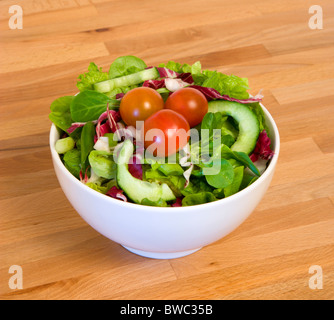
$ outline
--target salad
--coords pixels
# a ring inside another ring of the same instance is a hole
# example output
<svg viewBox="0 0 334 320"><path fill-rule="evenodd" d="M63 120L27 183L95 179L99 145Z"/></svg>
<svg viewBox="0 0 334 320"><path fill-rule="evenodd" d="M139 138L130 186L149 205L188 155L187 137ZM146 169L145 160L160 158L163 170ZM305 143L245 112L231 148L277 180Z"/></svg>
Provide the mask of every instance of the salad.
<svg viewBox="0 0 334 320"><path fill-rule="evenodd" d="M264 113L260 105L262 95L250 96L247 79L210 70L203 70L200 61L193 64L182 64L172 61L155 66L147 66L143 60L134 56L122 56L113 61L108 72L105 72L94 63L90 63L88 71L80 75L77 83L78 93L72 96L62 96L51 103L49 118L60 132L60 139L55 143L55 148L67 170L89 188L113 198L142 205L172 207L197 205L214 201L228 197L246 188L260 177L273 155L270 145L269 131L266 125Z"/></svg>

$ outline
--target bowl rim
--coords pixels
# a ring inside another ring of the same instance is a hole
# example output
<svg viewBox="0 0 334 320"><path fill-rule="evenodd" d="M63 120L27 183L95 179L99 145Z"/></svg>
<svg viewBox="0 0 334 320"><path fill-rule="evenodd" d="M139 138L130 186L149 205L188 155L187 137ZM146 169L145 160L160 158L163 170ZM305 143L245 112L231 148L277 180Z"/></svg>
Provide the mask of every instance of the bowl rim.
<svg viewBox="0 0 334 320"><path fill-rule="evenodd" d="M105 195L87 186L70 173L61 160L59 155L55 149L55 143L57 140L55 137L57 131L56 126L52 123L49 136L49 142L52 158L54 162L69 179L80 188L84 188L88 192L105 201L109 201L112 204L120 205L130 209L143 209L147 211L152 211L177 212L181 211L183 212L191 210L206 209L204 208L210 209L210 207L230 202L243 195L251 192L267 178L275 169L280 150L280 135L276 124L272 116L261 102L260 105L273 129L271 133L275 140L275 145L273 150L274 154L267 168L259 178L249 186L242 190L228 197L211 202L195 205L182 207L163 207L151 206L122 201Z"/></svg>

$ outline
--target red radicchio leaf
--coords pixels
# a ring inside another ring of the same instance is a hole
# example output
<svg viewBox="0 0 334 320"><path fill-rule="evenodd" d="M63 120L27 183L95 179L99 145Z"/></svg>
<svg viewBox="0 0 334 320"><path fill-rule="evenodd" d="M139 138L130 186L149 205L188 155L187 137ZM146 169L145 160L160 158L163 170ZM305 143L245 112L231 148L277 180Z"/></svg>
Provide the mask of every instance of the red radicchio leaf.
<svg viewBox="0 0 334 320"><path fill-rule="evenodd" d="M187 83L189 84L193 84L194 82L193 78L191 73L183 73L179 75L178 78L182 80L182 81Z"/></svg>
<svg viewBox="0 0 334 320"><path fill-rule="evenodd" d="M117 93L115 97L117 100L121 100L125 94L126 93L119 93L118 94Z"/></svg>
<svg viewBox="0 0 334 320"><path fill-rule="evenodd" d="M82 127L87 123L85 122L75 122L77 123L72 123L70 127L67 130L68 133L70 134L76 130L77 128Z"/></svg>
<svg viewBox="0 0 334 320"><path fill-rule="evenodd" d="M127 202L127 199L125 195L123 194L123 190L119 189L115 186L114 186L105 194L113 198L122 200L126 202Z"/></svg>
<svg viewBox="0 0 334 320"><path fill-rule="evenodd" d="M255 162L260 158L266 160L268 160L272 158L274 154L270 147L271 141L267 134L265 130L263 130L260 134L258 139L254 150L250 158L253 162Z"/></svg>
<svg viewBox="0 0 334 320"><path fill-rule="evenodd" d="M141 86L146 87L148 87L156 90L160 88L164 88L165 87L165 83L164 79L160 80L148 80L144 81L143 85Z"/></svg>
<svg viewBox="0 0 334 320"><path fill-rule="evenodd" d="M204 87L196 85L192 85L188 87L190 87L194 88L198 90L204 94L208 101L215 99L225 100L230 101L242 103L244 104L257 102L261 101L263 97L260 93L254 97L251 97L247 99L240 99L232 98L227 95L222 95L216 90L212 88Z"/></svg>
<svg viewBox="0 0 334 320"><path fill-rule="evenodd" d="M128 169L132 176L138 179L142 180L143 176L143 171L142 166L139 160L136 156L133 156L132 161L130 161L128 165Z"/></svg>
<svg viewBox="0 0 334 320"><path fill-rule="evenodd" d="M107 106L107 111L103 112L99 117L97 121L96 132L96 134L94 138L94 143L96 143L98 139L106 133L114 132L117 130L117 126L116 122L120 120L121 118L120 113L117 111L113 110L109 110L109 106ZM100 124L106 119L108 120L103 124Z"/></svg>
<svg viewBox="0 0 334 320"><path fill-rule="evenodd" d="M164 67L156 67L157 71L158 70L160 77L161 78L175 78L179 76L179 73L176 72Z"/></svg>
<svg viewBox="0 0 334 320"><path fill-rule="evenodd" d="M111 131L111 129L109 123L105 122L107 123L105 123L101 125L97 125L96 130L97 133L94 138L94 143L96 143L99 138L99 137L103 137L105 133L110 133Z"/></svg>
<svg viewBox="0 0 334 320"><path fill-rule="evenodd" d="M119 111L111 110L108 109L107 112L108 122L110 126L111 130L113 133L118 129L117 122L121 120L120 112Z"/></svg>
<svg viewBox="0 0 334 320"><path fill-rule="evenodd" d="M171 207L181 207L182 205L182 198L180 197L176 199L175 203L172 204Z"/></svg>
<svg viewBox="0 0 334 320"><path fill-rule="evenodd" d="M79 173L80 181L84 183L87 183L88 179L89 179L87 174L89 167L87 167L85 171L85 175L83 177L82 168Z"/></svg>
<svg viewBox="0 0 334 320"><path fill-rule="evenodd" d="M173 92L177 90L186 86L189 86L189 84L193 84L193 79L190 73L184 73L177 76L179 77L173 78L167 77L163 79L157 80L147 80L143 83L143 87L149 87L156 90L162 88L166 88L171 91Z"/></svg>

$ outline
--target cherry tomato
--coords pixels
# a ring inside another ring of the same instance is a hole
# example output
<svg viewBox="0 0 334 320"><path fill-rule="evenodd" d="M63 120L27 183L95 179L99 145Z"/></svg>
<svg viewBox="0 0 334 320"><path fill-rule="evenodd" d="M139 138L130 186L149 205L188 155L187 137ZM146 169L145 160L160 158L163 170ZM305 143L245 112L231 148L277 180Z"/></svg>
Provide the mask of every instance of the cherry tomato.
<svg viewBox="0 0 334 320"><path fill-rule="evenodd" d="M143 121L156 112L164 108L164 102L161 96L158 92L151 88L145 87L139 87L131 90L127 92L124 96L121 101L119 110L121 115L122 120L128 125L136 126L136 121Z"/></svg>
<svg viewBox="0 0 334 320"><path fill-rule="evenodd" d="M199 124L202 120L204 116L208 111L208 103L206 97L200 91L193 88L183 88L176 91L170 95L167 99L165 104L165 108L173 110L183 115L187 120L191 128Z"/></svg>
<svg viewBox="0 0 334 320"><path fill-rule="evenodd" d="M166 157L175 153L186 145L189 139L190 127L186 119L180 114L172 110L164 109L157 112L144 121L144 143L145 149L155 156L160 157Z"/></svg>

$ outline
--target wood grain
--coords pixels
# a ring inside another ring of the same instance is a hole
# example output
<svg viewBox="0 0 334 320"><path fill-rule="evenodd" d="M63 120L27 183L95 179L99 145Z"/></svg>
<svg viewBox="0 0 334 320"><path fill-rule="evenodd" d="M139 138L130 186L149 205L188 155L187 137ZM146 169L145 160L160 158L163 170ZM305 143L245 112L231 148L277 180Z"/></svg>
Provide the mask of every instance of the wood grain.
<svg viewBox="0 0 334 320"><path fill-rule="evenodd" d="M318 1L324 12L323 30L312 30L308 27L310 0L252 0L194 0L161 2L152 0L52 0L5 0L0 2L0 115L0 262L0 295L2 299L306 299L334 299L334 136L334 4L329 0ZM281 154L272 184L262 201L250 217L233 233L189 256L173 260L153 260L134 255L99 234L83 221L70 205L60 188L53 170L48 144L48 132L51 124L48 119L50 103L57 97L75 93L77 77L93 61L106 70L115 57L130 54L139 56L149 65L174 60L191 63L200 60L203 67L248 78L253 95L263 88L264 103L277 122L281 136ZM8 9L12 4L21 5L24 13L22 30L10 30ZM312 290L309 286L309 267L317 264L323 269L323 289ZM23 269L23 289L9 289L9 267L17 264Z"/></svg>

